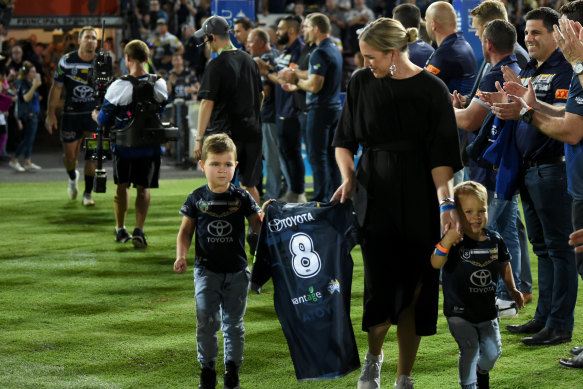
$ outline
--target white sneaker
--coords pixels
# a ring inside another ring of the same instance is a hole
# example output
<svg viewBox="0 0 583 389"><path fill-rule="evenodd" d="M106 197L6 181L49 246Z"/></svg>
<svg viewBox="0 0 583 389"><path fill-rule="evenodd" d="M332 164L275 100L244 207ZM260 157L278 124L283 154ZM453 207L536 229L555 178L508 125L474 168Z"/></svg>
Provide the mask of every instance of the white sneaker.
<svg viewBox="0 0 583 389"><path fill-rule="evenodd" d="M497 299L496 303L498 310L498 318L518 318L518 311L516 303L512 301Z"/></svg>
<svg viewBox="0 0 583 389"><path fill-rule="evenodd" d="M13 168L15 170L19 172L24 172L25 170L20 164L17 160L16 162L10 161L9 164L9 166Z"/></svg>
<svg viewBox="0 0 583 389"><path fill-rule="evenodd" d="M78 193L78 189L79 171L75 169L75 179L73 179L73 180L69 178L68 187L68 195L71 200L75 200L77 197Z"/></svg>
<svg viewBox="0 0 583 389"><path fill-rule="evenodd" d="M84 206L95 206L95 202L92 198L92 197L90 193L84 193L83 195L83 199L82 201Z"/></svg>
<svg viewBox="0 0 583 389"><path fill-rule="evenodd" d="M359 379L357 389L380 389L380 380L381 370L383 359L383 353L377 356L371 354L367 352L361 371Z"/></svg>
<svg viewBox="0 0 583 389"><path fill-rule="evenodd" d="M27 163L25 162L24 166L23 164L24 169L31 171L39 170L43 169L40 166L35 164L31 162Z"/></svg>
<svg viewBox="0 0 583 389"><path fill-rule="evenodd" d="M412 377L410 376L404 375L400 375L394 385L394 389L414 389L414 381Z"/></svg>

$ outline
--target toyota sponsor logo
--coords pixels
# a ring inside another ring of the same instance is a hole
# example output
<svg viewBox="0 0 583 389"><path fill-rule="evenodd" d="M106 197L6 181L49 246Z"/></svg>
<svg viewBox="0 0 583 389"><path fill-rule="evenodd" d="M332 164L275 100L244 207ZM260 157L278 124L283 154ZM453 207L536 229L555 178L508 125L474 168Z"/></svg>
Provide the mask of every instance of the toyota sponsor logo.
<svg viewBox="0 0 583 389"><path fill-rule="evenodd" d="M207 226L207 230L212 236L217 237L224 237L229 235L232 231L232 226L229 222L222 220L216 220L212 222Z"/></svg>
<svg viewBox="0 0 583 389"><path fill-rule="evenodd" d="M94 91L92 87L85 85L77 85L73 90L72 97L72 101L75 102L82 102L80 103L93 102L94 100Z"/></svg>
<svg viewBox="0 0 583 389"><path fill-rule="evenodd" d="M273 219L268 221L268 227L271 232L277 232L281 231L285 228L291 227L311 221L315 221L315 219L311 213L302 214L291 216L281 219Z"/></svg>
<svg viewBox="0 0 583 389"><path fill-rule="evenodd" d="M490 271L486 269L481 269L474 272L470 275L470 281L474 286L470 286L468 290L472 293L477 293L482 294L487 293L494 292L496 288L495 284L492 283L492 275Z"/></svg>

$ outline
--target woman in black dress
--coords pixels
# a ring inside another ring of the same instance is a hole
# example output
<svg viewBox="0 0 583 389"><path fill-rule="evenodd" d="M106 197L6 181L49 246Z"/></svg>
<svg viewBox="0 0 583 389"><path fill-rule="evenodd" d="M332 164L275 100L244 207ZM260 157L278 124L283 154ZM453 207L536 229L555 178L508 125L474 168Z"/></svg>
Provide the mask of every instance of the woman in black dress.
<svg viewBox="0 0 583 389"><path fill-rule="evenodd" d="M411 373L421 336L436 333L439 291L438 272L431 267L429 259L436 243L440 238L440 221L444 232L451 228L461 231L458 214L448 203L452 195L453 172L461 168L455 118L450 95L444 83L432 74L411 63L408 57L407 44L417 39L417 29L405 29L399 22L388 18L381 18L368 25L359 35L360 50L365 59L365 68L353 74L347 90L347 96L333 144L343 181L333 198L343 201L353 197L362 232L362 247L365 275L363 330L368 332L368 351L359 381L358 388L380 388L380 368L383 356L382 347L387 331L392 324L397 324L399 355L396 388L413 388ZM355 172L354 156L360 144L364 153ZM440 206L445 209L440 215Z"/></svg>

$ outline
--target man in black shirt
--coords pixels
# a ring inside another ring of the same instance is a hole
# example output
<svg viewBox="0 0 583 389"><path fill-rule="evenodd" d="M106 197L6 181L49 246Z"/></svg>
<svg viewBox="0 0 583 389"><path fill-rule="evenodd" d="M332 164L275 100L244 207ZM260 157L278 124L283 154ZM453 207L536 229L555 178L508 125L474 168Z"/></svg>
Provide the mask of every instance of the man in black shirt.
<svg viewBox="0 0 583 389"><path fill-rule="evenodd" d="M196 159L200 159L203 139L205 134L224 133L228 134L236 144L239 161L239 180L241 186L250 192L257 203L260 199L257 187L261 179L262 157L262 139L260 109L263 97L263 90L259 68L249 54L235 48L230 41L228 22L220 16L213 16L205 21L201 29L195 32L195 37L204 38L211 51L219 55L206 66L198 94L200 101L196 139L194 153Z"/></svg>

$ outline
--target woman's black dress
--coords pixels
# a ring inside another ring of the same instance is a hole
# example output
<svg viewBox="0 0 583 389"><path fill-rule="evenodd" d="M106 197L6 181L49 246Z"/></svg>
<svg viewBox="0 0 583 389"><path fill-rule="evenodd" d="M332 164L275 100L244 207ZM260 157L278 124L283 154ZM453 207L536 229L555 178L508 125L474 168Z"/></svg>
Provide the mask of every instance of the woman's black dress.
<svg viewBox="0 0 583 389"><path fill-rule="evenodd" d="M455 172L461 168L456 122L450 95L444 83L432 74L424 70L409 79L395 80L388 77L377 79L368 68L354 74L349 84L346 98L333 146L346 148L356 153L359 144L363 146L363 153L356 172L358 187L354 201L363 233L362 248L365 271L365 284L363 330L386 321L397 324L400 312L410 304L416 285L421 281L422 287L416 311L416 330L418 335L430 335L436 332L439 287L438 272L430 266L430 258L434 246L440 239L439 205L431 172L434 167L451 166Z"/></svg>

